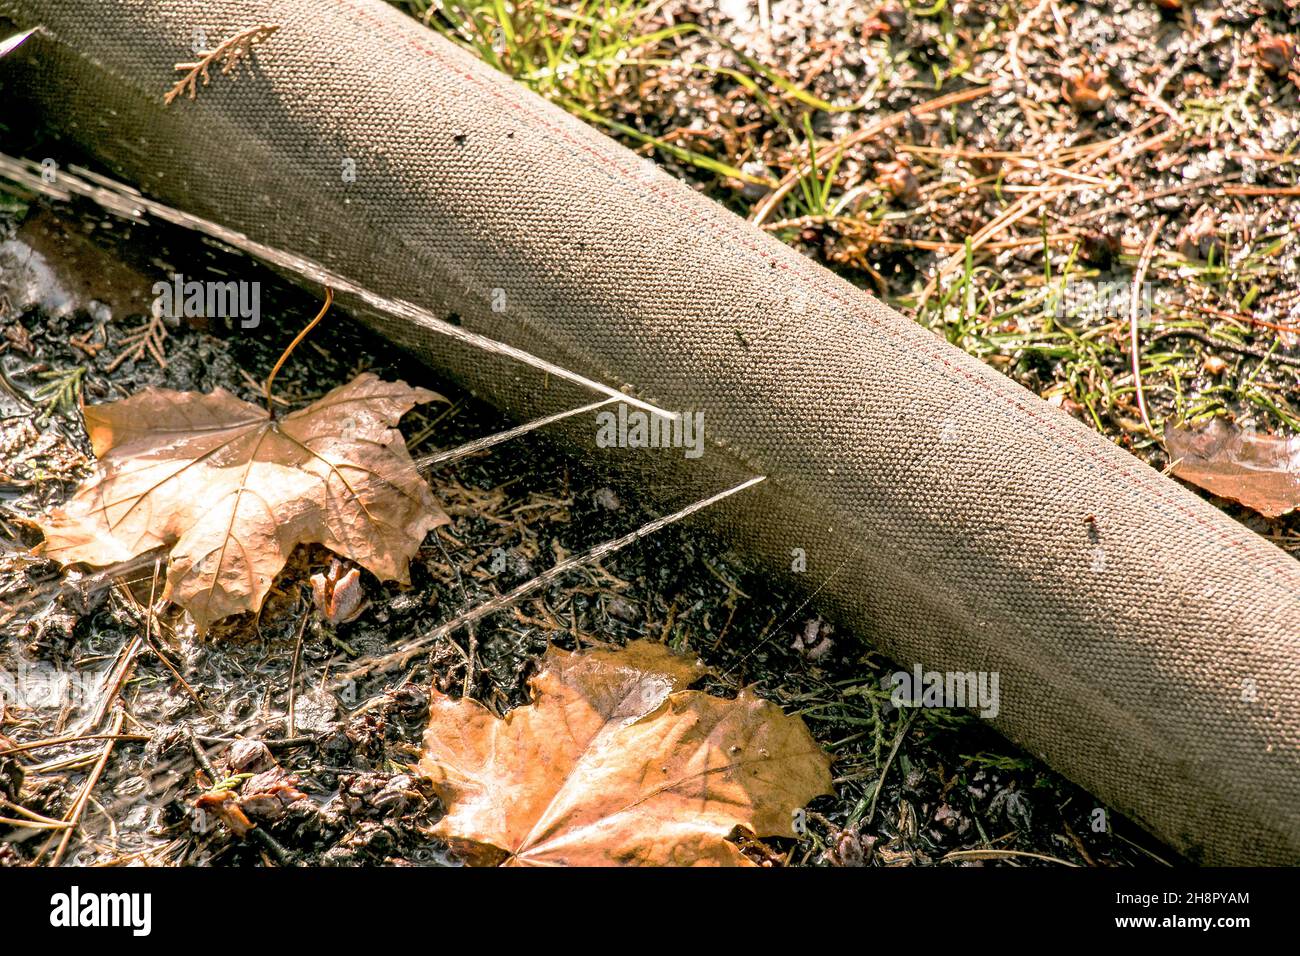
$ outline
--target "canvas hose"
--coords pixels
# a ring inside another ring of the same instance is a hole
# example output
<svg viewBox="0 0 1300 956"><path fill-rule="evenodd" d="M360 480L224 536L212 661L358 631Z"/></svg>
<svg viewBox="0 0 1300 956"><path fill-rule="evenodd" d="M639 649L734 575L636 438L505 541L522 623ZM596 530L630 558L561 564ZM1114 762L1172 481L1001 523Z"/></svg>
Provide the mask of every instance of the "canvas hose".
<svg viewBox="0 0 1300 956"><path fill-rule="evenodd" d="M44 29L0 63L5 103L28 102L45 122L144 194L311 261L356 283L669 410L704 413L705 452L596 447L593 416L571 416L554 427L571 449L655 499L678 506L761 474L768 479L700 514L699 520L729 536L754 562L906 669L999 674L998 730L1194 861L1223 864L1300 863L1300 563L1196 496L1037 397L377 0L0 0L0 13L17 26ZM601 399L590 390L341 294L362 321L521 421ZM261 24L279 25L237 70L163 105L198 35L212 45Z"/></svg>

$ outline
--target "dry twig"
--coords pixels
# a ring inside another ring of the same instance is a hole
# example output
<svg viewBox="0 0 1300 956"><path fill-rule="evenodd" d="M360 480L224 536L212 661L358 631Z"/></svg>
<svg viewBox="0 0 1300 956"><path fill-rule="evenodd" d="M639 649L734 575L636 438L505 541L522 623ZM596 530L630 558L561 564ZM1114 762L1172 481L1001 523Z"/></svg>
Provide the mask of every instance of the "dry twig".
<svg viewBox="0 0 1300 956"><path fill-rule="evenodd" d="M756 476L715 495L692 504L672 514L652 520L634 531L596 546L588 551L562 560L550 568L506 593L484 602L381 657L361 663L344 674L344 679L355 679L375 672L384 673L406 664L421 650L440 640L456 630L512 605L567 572L595 562L663 528L765 480L764 476Z"/></svg>
<svg viewBox="0 0 1300 956"><path fill-rule="evenodd" d="M175 69L186 73L165 95L164 104L169 105L184 92L193 101L196 97L198 80L205 86L210 82L209 69L219 61L222 75L229 75L244 57L250 56L254 45L266 39L280 29L279 24L260 24L234 35L218 44L214 49L204 52L197 61L175 63Z"/></svg>
<svg viewBox="0 0 1300 956"><path fill-rule="evenodd" d="M815 168L825 167L835 157L854 145L873 138L900 126L912 118L936 112L946 108L1002 92L1006 87L980 86L944 95L910 108L878 119L839 142L832 149L818 150L814 162L799 165L785 176L773 191L755 206L751 214L751 222L759 227L801 179Z"/></svg>
<svg viewBox="0 0 1300 956"><path fill-rule="evenodd" d="M1155 224L1143 248L1133 279L1129 300L1129 317L1131 361L1137 402L1141 418L1149 434L1155 436L1148 412L1143 389L1140 366L1139 329L1139 294L1153 255L1156 241L1166 222L1166 216L1160 216Z"/></svg>
<svg viewBox="0 0 1300 956"><path fill-rule="evenodd" d="M149 320L126 335L122 341L122 349L105 371L111 374L126 361L136 361L148 353L162 370L167 368L167 362L161 345L167 337L167 333L161 314L152 314Z"/></svg>

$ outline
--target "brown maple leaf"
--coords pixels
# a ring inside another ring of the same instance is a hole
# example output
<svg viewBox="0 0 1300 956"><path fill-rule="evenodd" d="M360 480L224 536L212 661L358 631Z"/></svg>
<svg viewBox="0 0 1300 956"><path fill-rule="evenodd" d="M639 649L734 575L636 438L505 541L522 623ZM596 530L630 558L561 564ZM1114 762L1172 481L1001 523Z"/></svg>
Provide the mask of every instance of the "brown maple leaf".
<svg viewBox="0 0 1300 956"><path fill-rule="evenodd" d="M1300 507L1300 437L1282 437L1244 431L1217 417L1202 428L1193 429L1166 423L1165 447L1173 460L1172 474L1217 496L1234 500L1270 518L1279 518Z"/></svg>
<svg viewBox="0 0 1300 956"><path fill-rule="evenodd" d="M99 462L70 502L41 522L45 554L64 564L110 565L162 546L170 551L165 595L188 609L201 631L218 618L259 608L295 545L320 543L382 578L408 583L408 564L427 532L448 520L413 464L400 433L392 426L416 404L438 399L436 393L364 374L305 408L279 419L220 388L209 394L150 388L125 400L85 408L86 427Z"/></svg>
<svg viewBox="0 0 1300 956"><path fill-rule="evenodd" d="M543 670L531 680L535 701L499 719L472 699L453 700L434 691L420 770L431 778L448 811L434 831L449 841L468 862L480 865L752 865L727 838L738 826L760 836L794 836L794 812L813 797L830 791L829 760L802 723L746 689L733 701L683 689L706 672L703 667L651 642L637 641L623 649L600 649L572 654L552 647L545 656Z"/></svg>

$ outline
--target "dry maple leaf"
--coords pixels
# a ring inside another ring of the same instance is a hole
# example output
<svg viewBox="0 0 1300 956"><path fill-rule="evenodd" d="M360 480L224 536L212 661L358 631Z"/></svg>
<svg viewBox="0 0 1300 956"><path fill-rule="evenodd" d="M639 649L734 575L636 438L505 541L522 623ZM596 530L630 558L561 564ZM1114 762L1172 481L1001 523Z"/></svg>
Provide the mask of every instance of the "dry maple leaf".
<svg viewBox="0 0 1300 956"><path fill-rule="evenodd" d="M85 408L86 426L99 463L71 501L42 522L44 554L65 564L111 565L161 546L170 550L165 596L186 607L201 630L221 617L258 609L295 545L318 542L382 578L408 582L408 564L427 532L448 520L413 464L400 433L393 426L413 405L440 398L431 391L383 381L366 372L305 408L274 421L266 410L219 389L210 394L150 388L125 400Z"/></svg>
<svg viewBox="0 0 1300 956"><path fill-rule="evenodd" d="M1215 495L1236 501L1270 518L1280 517L1300 506L1300 437L1288 438L1244 432L1215 417L1204 429L1196 430L1166 424L1165 446L1174 462L1172 469L1174 475Z"/></svg>
<svg viewBox="0 0 1300 956"><path fill-rule="evenodd" d="M434 691L420 769L431 778L448 811L434 831L450 842L467 861L479 865L752 865L726 837L739 826L761 836L793 836L793 812L830 788L829 760L801 721L745 689L733 701L683 689L706 672L703 667L651 642L637 641L623 649L600 649L577 653L548 649L542 671L531 680L535 701L499 719L472 699L453 700Z"/></svg>

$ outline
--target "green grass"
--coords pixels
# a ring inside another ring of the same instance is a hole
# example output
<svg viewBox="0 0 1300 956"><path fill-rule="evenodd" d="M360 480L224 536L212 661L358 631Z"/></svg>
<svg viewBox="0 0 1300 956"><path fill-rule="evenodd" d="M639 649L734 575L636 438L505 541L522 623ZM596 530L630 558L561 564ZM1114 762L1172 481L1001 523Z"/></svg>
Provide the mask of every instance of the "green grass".
<svg viewBox="0 0 1300 956"><path fill-rule="evenodd" d="M76 367L64 370L53 370L38 373L37 377L43 382L32 391L31 398L34 404L40 406L41 411L36 421L37 425L43 425L54 415L69 415L77 412L80 405L82 382L86 371L85 367Z"/></svg>

